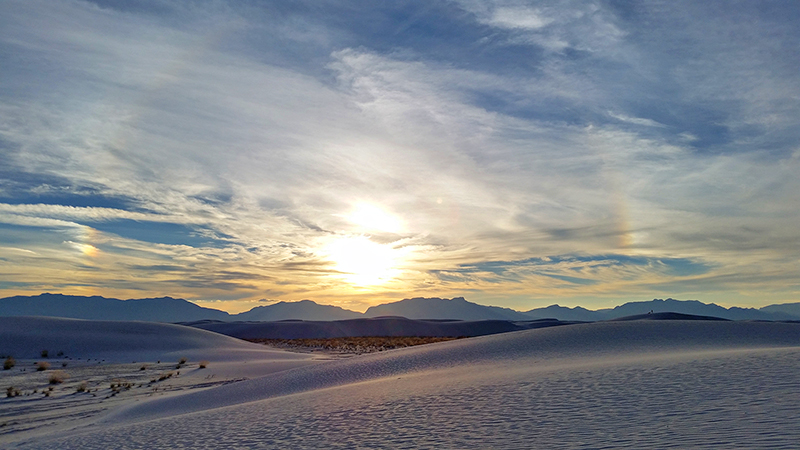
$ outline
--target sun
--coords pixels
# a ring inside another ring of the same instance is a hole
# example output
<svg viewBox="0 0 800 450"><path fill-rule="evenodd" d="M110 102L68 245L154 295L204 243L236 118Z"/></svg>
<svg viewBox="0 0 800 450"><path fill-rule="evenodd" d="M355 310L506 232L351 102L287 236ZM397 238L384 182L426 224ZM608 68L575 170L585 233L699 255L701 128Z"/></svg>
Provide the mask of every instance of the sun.
<svg viewBox="0 0 800 450"><path fill-rule="evenodd" d="M401 252L389 246L373 242L367 236L350 236L336 239L326 247L325 252L333 262L342 279L353 285L360 286L370 286L384 283L395 277L400 272L396 267Z"/></svg>

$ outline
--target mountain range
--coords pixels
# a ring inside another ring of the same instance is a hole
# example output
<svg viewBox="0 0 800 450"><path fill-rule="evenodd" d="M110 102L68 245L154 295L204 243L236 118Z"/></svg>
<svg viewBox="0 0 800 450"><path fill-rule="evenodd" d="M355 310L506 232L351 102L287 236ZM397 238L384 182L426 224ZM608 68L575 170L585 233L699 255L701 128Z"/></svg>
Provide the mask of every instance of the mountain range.
<svg viewBox="0 0 800 450"><path fill-rule="evenodd" d="M411 319L491 320L526 321L541 319L556 319L562 321L597 321L644 314L666 312L723 318L733 320L800 320L800 303L772 305L757 309L733 307L727 308L694 300L657 299L639 302L630 302L613 308L594 310L577 307L571 308L554 305L522 312L506 308L476 304L459 297L450 299L434 298L413 298L370 307L364 314L334 306L318 304L310 300L277 303L255 307L249 311L236 314L199 306L186 300L167 297L123 300L98 296L92 297L45 293L33 296L14 296L0 299L0 316L45 316L101 320L134 320L164 322L186 322L208 320L228 322L237 321L261 322L287 320L327 321L394 316Z"/></svg>

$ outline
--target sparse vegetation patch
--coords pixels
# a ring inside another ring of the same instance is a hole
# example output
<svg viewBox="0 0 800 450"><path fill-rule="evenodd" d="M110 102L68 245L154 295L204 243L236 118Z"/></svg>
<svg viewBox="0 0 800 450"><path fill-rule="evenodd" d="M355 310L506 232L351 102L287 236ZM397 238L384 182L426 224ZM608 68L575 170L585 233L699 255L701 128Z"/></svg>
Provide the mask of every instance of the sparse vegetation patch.
<svg viewBox="0 0 800 450"><path fill-rule="evenodd" d="M463 337L421 337L417 336L405 337L395 337L372 336L368 337L350 337L319 339L246 339L249 341L281 348L329 351L331 352L361 354L440 342L458 339Z"/></svg>
<svg viewBox="0 0 800 450"><path fill-rule="evenodd" d="M110 385L110 387L113 393L117 393L123 390L127 390L131 389L134 385L134 383L127 381L119 379L114 379Z"/></svg>
<svg viewBox="0 0 800 450"><path fill-rule="evenodd" d="M167 379L172 378L174 374L173 372L166 372L164 373L163 373L159 376L158 381L163 381Z"/></svg>
<svg viewBox="0 0 800 450"><path fill-rule="evenodd" d="M12 386L7 388L6 393L7 391L7 397L11 398L14 397L21 395L21 391L17 388L16 388Z"/></svg>
<svg viewBox="0 0 800 450"><path fill-rule="evenodd" d="M35 370L40 371L44 371L49 369L50 368L50 364L47 362L38 362L36 363L37 369Z"/></svg>
<svg viewBox="0 0 800 450"><path fill-rule="evenodd" d="M13 357L9 356L4 361L3 369L5 370L9 370L15 366L16 362Z"/></svg>

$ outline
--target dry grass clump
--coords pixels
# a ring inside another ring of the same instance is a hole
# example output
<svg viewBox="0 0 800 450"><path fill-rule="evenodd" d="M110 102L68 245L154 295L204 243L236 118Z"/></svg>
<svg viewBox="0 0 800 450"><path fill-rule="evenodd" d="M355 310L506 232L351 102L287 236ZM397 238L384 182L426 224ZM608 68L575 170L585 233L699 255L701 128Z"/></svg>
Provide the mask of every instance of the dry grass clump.
<svg viewBox="0 0 800 450"><path fill-rule="evenodd" d="M127 381L119 379L115 379L111 382L110 387L113 393L117 393L123 390L127 390L131 389L134 385L134 383Z"/></svg>
<svg viewBox="0 0 800 450"><path fill-rule="evenodd" d="M79 392L87 392L88 390L88 382L84 381L83 381L76 387L76 391Z"/></svg>
<svg viewBox="0 0 800 450"><path fill-rule="evenodd" d="M4 360L3 370L9 370L15 366L16 362L13 357L9 356Z"/></svg>
<svg viewBox="0 0 800 450"><path fill-rule="evenodd" d="M60 384L64 382L68 377L68 376L65 372L58 370L59 371L54 371L50 374L48 379L50 384Z"/></svg>
<svg viewBox="0 0 800 450"><path fill-rule="evenodd" d="M16 388L12 386L7 388L6 393L7 391L7 397L11 398L14 397L19 396L21 395L21 391L17 388Z"/></svg>
<svg viewBox="0 0 800 450"><path fill-rule="evenodd" d="M36 363L37 369L35 370L40 371L44 371L49 369L50 367L50 363L41 361Z"/></svg>
<svg viewBox="0 0 800 450"><path fill-rule="evenodd" d="M197 368L203 369L207 367L209 363L209 361L204 360L199 362L199 367Z"/></svg>
<svg viewBox="0 0 800 450"><path fill-rule="evenodd" d="M164 373L163 373L159 376L158 381L163 381L167 379L172 378L174 374L173 372L166 372Z"/></svg>

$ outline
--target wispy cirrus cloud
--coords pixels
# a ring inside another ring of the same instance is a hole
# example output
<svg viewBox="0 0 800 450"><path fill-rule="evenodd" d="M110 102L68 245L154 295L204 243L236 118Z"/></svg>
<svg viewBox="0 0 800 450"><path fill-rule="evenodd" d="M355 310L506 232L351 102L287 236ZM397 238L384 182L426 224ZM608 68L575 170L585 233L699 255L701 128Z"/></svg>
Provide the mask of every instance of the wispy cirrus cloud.
<svg viewBox="0 0 800 450"><path fill-rule="evenodd" d="M0 182L1 270L9 292L32 292L56 287L76 293L172 295L207 301L224 299L232 309L243 308L270 291L287 299L311 298L357 308L403 296L471 294L471 299L524 308L554 299L599 304L667 288L715 301L728 298L753 303L795 298L798 248L798 96L796 30L797 6L683 2L679 4L592 2L433 2L428 4L250 3L234 1L185 4L178 2L6 2L0 8ZM331 247L366 239L392 254L399 276L369 287L350 285ZM398 226L381 230L381 215L394 217ZM377 217L352 220L363 205Z"/></svg>

